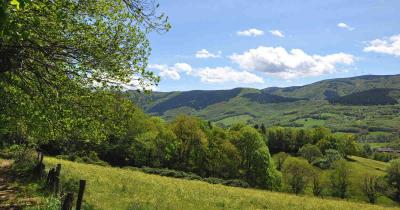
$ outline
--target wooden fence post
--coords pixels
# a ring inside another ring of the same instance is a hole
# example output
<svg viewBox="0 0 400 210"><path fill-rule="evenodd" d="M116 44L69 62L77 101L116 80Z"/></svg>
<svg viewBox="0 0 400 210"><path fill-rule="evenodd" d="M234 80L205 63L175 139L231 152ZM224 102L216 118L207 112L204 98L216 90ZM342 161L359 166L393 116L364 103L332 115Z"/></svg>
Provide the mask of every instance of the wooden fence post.
<svg viewBox="0 0 400 210"><path fill-rule="evenodd" d="M77 201L76 206L76 210L81 210L81 209L83 198L84 193L86 184L86 180L80 180L79 185L79 189Z"/></svg>
<svg viewBox="0 0 400 210"><path fill-rule="evenodd" d="M56 176L59 177L60 176L61 168L61 164L57 164L56 168L55 172L56 170Z"/></svg>
<svg viewBox="0 0 400 210"><path fill-rule="evenodd" d="M48 187L52 186L53 181L55 172L55 169L53 168L49 170L46 182L46 186Z"/></svg>
<svg viewBox="0 0 400 210"><path fill-rule="evenodd" d="M73 204L73 193L67 193L67 194L62 205L62 210L72 210Z"/></svg>
<svg viewBox="0 0 400 210"><path fill-rule="evenodd" d="M60 178L57 176L54 177L53 189L52 189L55 196L57 196L59 192Z"/></svg>

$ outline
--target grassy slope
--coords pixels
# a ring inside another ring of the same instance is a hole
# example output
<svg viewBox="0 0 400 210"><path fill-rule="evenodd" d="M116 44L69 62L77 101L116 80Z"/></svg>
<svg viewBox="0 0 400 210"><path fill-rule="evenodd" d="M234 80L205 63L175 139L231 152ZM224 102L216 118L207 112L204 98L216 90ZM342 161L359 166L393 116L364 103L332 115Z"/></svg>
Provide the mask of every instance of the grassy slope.
<svg viewBox="0 0 400 210"><path fill-rule="evenodd" d="M351 155L349 163L351 170L351 174L350 178L351 184L349 190L349 195L351 200L363 200L367 201L365 196L361 190L362 179L365 174L371 174L379 176L385 176L385 171L389 164L384 162L369 159L353 156ZM384 196L378 197L378 204L391 205L397 205L392 200ZM324 174L325 178L328 179L328 172L330 171L325 171Z"/></svg>
<svg viewBox="0 0 400 210"><path fill-rule="evenodd" d="M301 196L251 189L246 189L230 187L219 185L214 185L198 181L190 181L181 179L177 179L145 174L140 172L123 169L97 166L71 162L52 158L45 158L46 164L50 166L60 163L62 164L62 174L63 178L84 179L88 180L87 192L85 195L85 201L97 209L116 209L120 210L127 209L333 209L361 209L365 210L390 209L396 208L387 208L380 206L337 200L321 199L313 197Z"/></svg>

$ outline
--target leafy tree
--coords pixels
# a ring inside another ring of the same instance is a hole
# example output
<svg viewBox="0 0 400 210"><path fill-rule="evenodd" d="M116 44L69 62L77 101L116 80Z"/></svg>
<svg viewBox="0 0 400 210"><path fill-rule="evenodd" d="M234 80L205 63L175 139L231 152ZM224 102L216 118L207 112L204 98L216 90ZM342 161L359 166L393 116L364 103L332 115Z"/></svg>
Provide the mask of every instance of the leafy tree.
<svg viewBox="0 0 400 210"><path fill-rule="evenodd" d="M333 195L342 198L342 199L346 197L348 193L348 191L350 184L350 179L349 179L351 171L347 163L343 160L338 160L340 161L336 161L333 165L333 169L330 174L331 188Z"/></svg>
<svg viewBox="0 0 400 210"><path fill-rule="evenodd" d="M390 162L390 166L388 167L386 171L387 173L387 180L389 187L393 188L393 195L390 196L394 198L393 199L400 203L400 160L398 159L397 159Z"/></svg>
<svg viewBox="0 0 400 210"><path fill-rule="evenodd" d="M306 161L298 158L288 157L283 166L283 174L284 180L286 184L290 189L290 191L296 194L296 195L302 193L310 180L313 170L312 166Z"/></svg>
<svg viewBox="0 0 400 210"><path fill-rule="evenodd" d="M204 132L200 127L200 121L196 118L184 115L180 115L172 122L171 127L172 130L178 139L181 141L179 151L179 161L182 165L181 167L185 168L189 167L193 170L201 170L206 156L206 152L208 144L208 140Z"/></svg>
<svg viewBox="0 0 400 210"><path fill-rule="evenodd" d="M263 122L260 127L261 129L262 134L264 134L265 136L266 132L266 128Z"/></svg>
<svg viewBox="0 0 400 210"><path fill-rule="evenodd" d="M373 151L370 145L371 144L366 143L364 144L363 145L361 149L361 152L360 152L363 157L368 157L372 155L373 153Z"/></svg>
<svg viewBox="0 0 400 210"><path fill-rule="evenodd" d="M217 126L213 126L213 127L207 134L209 140L209 144L207 156L207 166L205 170L207 170L208 176L214 177L231 178L237 178L239 175L239 167L241 158L238 150L235 146L230 140L227 131Z"/></svg>
<svg viewBox="0 0 400 210"><path fill-rule="evenodd" d="M299 150L300 155L304 158L310 163L311 163L321 157L322 157L322 154L318 147L316 145L306 144Z"/></svg>
<svg viewBox="0 0 400 210"><path fill-rule="evenodd" d="M262 137L258 131L251 127L247 126L241 126L240 130L236 130L240 127L236 127L231 133L232 141L238 149L240 154L242 158L241 163L241 168L243 168L245 172L245 177L248 182L254 185L269 189L276 189L280 188L280 174L276 170L272 159L269 152L268 148L265 144Z"/></svg>
<svg viewBox="0 0 400 210"><path fill-rule="evenodd" d="M347 158L347 156L356 154L357 150L357 145L355 136L351 134L343 134L345 135L341 135L337 138L339 138L339 143L338 148L339 152L343 155L343 157Z"/></svg>
<svg viewBox="0 0 400 210"><path fill-rule="evenodd" d="M170 28L165 15L157 13L157 6L152 2L144 0L134 1L129 0L107 1L69 1L65 0L55 1L47 1L14 0L1 2L0 54L4 56L0 60L0 95L11 103L3 108L5 114L0 123L4 132L10 134L15 131L16 123L28 128L24 135L30 138L29 142L38 143L34 140L62 138L69 135L73 127L85 134L78 138L86 139L89 134L97 141L106 139L107 133L104 128L110 126L103 122L114 114L107 105L103 108L102 104L117 104L121 99L112 95L124 85L129 83L137 88L156 84L159 78L152 73L146 70L147 61L150 51L149 43L146 37L150 31L165 31Z"/></svg>
<svg viewBox="0 0 400 210"><path fill-rule="evenodd" d="M321 182L321 173L316 169L314 169L312 175L312 187L313 195L316 196L322 196L323 190L323 186Z"/></svg>
<svg viewBox="0 0 400 210"><path fill-rule="evenodd" d="M340 153L337 150L329 149L325 151L326 155L325 153L324 157L318 159L313 162L313 166L314 165L322 169L326 169L331 168L334 162L342 159L342 157Z"/></svg>
<svg viewBox="0 0 400 210"><path fill-rule="evenodd" d="M273 157L274 159L278 170L281 171L284 163L285 161L289 156L287 153L283 152L280 152L276 154Z"/></svg>
<svg viewBox="0 0 400 210"><path fill-rule="evenodd" d="M373 204L375 204L377 200L377 199L382 191L381 185L380 184L380 180L378 176L371 174L367 173L362 176L361 189L363 193L367 196L369 202Z"/></svg>

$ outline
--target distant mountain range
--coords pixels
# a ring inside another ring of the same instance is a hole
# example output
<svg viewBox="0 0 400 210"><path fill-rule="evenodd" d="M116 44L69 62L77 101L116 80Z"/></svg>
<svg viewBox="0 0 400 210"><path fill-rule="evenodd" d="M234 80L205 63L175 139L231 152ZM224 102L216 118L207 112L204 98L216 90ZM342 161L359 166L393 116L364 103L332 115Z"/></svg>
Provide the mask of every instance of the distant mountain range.
<svg viewBox="0 0 400 210"><path fill-rule="evenodd" d="M340 120L349 115L348 122L352 123L349 127L359 131L379 123L385 111L396 115L400 109L400 75L366 75L356 77L325 80L303 86L283 87L285 88L271 87L260 90L249 88L237 88L229 90L204 90L161 92L154 92L148 95L132 92L131 96L132 100L150 114L161 116L168 120L181 113L194 115L224 125L240 122L247 123L263 123L269 125L280 125L304 127L322 125L343 130L343 122L339 126ZM361 124L372 124L363 126L354 124L355 120L353 115L358 115L358 110L364 110L369 113L362 113L358 120L366 118ZM386 122L390 130L396 130L400 127ZM386 121L394 122L399 117L393 115L391 120L389 116ZM370 116L378 116L375 121L371 121ZM310 124L309 118L313 119Z"/></svg>

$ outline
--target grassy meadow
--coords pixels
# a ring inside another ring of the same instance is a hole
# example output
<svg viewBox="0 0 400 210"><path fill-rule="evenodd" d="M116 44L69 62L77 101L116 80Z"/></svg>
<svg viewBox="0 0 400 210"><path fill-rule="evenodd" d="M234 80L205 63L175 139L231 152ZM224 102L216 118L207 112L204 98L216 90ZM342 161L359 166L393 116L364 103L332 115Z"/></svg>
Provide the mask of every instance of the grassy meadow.
<svg viewBox="0 0 400 210"><path fill-rule="evenodd" d="M365 210L390 209L397 209L394 207L387 207L357 202L331 199L324 199L313 197L307 195L299 196L283 193L271 192L262 190L238 188L219 185L214 185L199 181L192 181L146 174L141 172L124 169L98 166L72 162L53 158L45 158L46 166L53 166L58 163L62 163L62 180L72 180L87 179L87 190L85 196L85 202L94 209L112 210L135 209L300 209L361 209ZM363 165L359 164L362 169L385 167L385 164L379 164L375 162L371 162L361 159ZM360 159L355 158L355 165Z"/></svg>

